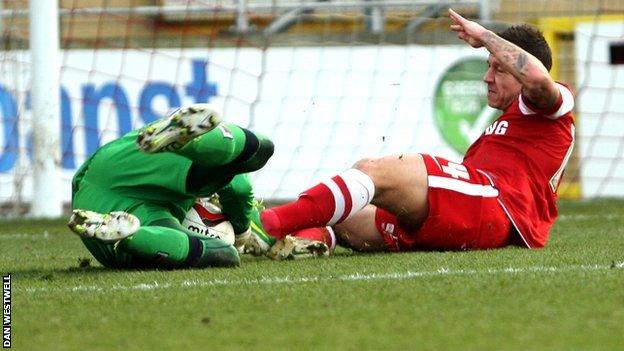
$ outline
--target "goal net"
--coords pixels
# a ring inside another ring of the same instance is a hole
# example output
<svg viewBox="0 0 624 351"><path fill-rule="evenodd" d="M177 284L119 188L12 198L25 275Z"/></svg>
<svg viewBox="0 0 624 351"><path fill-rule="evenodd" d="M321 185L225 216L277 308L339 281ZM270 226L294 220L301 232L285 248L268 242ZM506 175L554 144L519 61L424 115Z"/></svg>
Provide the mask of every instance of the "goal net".
<svg viewBox="0 0 624 351"><path fill-rule="evenodd" d="M70 203L72 173L100 146L163 115L170 108L193 102L212 102L220 107L229 121L269 136L276 143L276 152L265 168L253 175L257 197L278 202L294 198L302 189L351 166L359 158L415 152L431 153L459 161L467 147L496 118L496 112L486 106L486 90L481 81L487 52L467 47L448 31L447 1L299 1L243 0L221 1L181 0L96 0L60 1L60 96L58 156L61 202ZM622 60L624 29L624 6L621 1L503 0L495 1L452 1L452 6L468 17L478 19L495 30L512 23L527 22L540 26L552 46L555 63L552 75L576 89L577 144L559 191L563 198L624 197L624 67ZM37 197L33 192L33 150L31 100L32 71L29 44L27 1L5 0L1 2L2 48L0 52L0 203L2 215L22 215Z"/></svg>

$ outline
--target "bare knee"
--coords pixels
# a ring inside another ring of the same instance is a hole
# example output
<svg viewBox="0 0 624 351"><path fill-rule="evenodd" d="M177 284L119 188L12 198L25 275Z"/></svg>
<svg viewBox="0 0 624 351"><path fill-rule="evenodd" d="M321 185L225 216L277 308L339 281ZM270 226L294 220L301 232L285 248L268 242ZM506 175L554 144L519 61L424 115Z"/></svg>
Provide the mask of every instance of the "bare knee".
<svg viewBox="0 0 624 351"><path fill-rule="evenodd" d="M373 239L360 236L358 232L351 232L342 228L338 226L334 228L338 245L348 248L354 251L361 252L380 252L388 250L384 242L381 241L374 238Z"/></svg>
<svg viewBox="0 0 624 351"><path fill-rule="evenodd" d="M376 209L373 205L368 205L352 217L341 223L333 226L339 244L357 251L363 252L386 251L387 247L375 224L375 215Z"/></svg>
<svg viewBox="0 0 624 351"><path fill-rule="evenodd" d="M365 158L356 162L352 167L353 168L358 170L364 173L370 177L374 184L376 188L378 188L383 185L381 181L383 179L382 174L384 171L380 164L379 159L371 158Z"/></svg>
<svg viewBox="0 0 624 351"><path fill-rule="evenodd" d="M373 170L376 166L376 159L370 158L364 158L359 160L351 167L361 171L368 174L368 172L373 171Z"/></svg>
<svg viewBox="0 0 624 351"><path fill-rule="evenodd" d="M360 170L371 178L375 187L375 194L371 203L394 214L404 223L412 227L419 227L428 214L427 196L428 192L427 175L426 167L421 154L401 154L374 159L368 158L356 162L353 168Z"/></svg>

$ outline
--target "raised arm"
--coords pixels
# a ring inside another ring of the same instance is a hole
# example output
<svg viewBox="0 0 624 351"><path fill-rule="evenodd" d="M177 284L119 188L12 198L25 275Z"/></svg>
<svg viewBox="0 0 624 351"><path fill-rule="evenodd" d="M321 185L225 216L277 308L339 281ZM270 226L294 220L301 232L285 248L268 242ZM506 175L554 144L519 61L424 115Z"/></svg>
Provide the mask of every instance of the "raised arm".
<svg viewBox="0 0 624 351"><path fill-rule="evenodd" d="M548 110L554 107L559 97L559 90L545 66L537 58L516 45L506 40L475 22L466 19L449 8L449 15L453 22L449 28L458 33L459 38L475 48L484 47L500 62L502 69L512 74L522 85L522 95L538 108Z"/></svg>

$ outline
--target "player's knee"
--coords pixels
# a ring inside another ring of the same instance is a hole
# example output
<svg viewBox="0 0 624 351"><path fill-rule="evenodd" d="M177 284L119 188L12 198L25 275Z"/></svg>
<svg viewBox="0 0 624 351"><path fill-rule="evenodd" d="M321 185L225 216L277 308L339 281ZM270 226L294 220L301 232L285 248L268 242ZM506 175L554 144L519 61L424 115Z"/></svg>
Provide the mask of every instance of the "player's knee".
<svg viewBox="0 0 624 351"><path fill-rule="evenodd" d="M334 227L338 245L359 252L376 252L385 251L385 245L379 238L365 237L360 236L358 232L354 232L346 230L340 228Z"/></svg>
<svg viewBox="0 0 624 351"><path fill-rule="evenodd" d="M337 226L334 226L334 231L336 236L337 244L342 247L350 249L354 251L363 252L363 247L361 241L359 238L346 231L338 229Z"/></svg>
<svg viewBox="0 0 624 351"><path fill-rule="evenodd" d="M369 158L365 158L356 162L352 167L353 168L358 170L366 174L373 182L373 183L377 189L383 183L382 172L383 171L380 165L379 159Z"/></svg>
<svg viewBox="0 0 624 351"><path fill-rule="evenodd" d="M268 161L274 153L274 143L269 139L264 137L260 137L259 140L259 148L258 152L259 164L260 162L259 168L262 168Z"/></svg>
<svg viewBox="0 0 624 351"><path fill-rule="evenodd" d="M274 145L272 141L263 135L252 132L244 128L241 128L245 135L245 144L241 153L237 158L237 163L243 168L245 172L250 172L255 171L263 167L274 153Z"/></svg>
<svg viewBox="0 0 624 351"><path fill-rule="evenodd" d="M378 166L376 159L370 158L365 158L357 161L352 167L353 168L358 170L370 176L374 175Z"/></svg>

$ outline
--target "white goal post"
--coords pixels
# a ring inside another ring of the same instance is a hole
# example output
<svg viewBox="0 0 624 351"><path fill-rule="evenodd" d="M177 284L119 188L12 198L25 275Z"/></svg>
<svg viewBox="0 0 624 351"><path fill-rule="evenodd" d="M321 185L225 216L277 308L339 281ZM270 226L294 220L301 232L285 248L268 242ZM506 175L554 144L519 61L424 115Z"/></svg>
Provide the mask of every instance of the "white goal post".
<svg viewBox="0 0 624 351"><path fill-rule="evenodd" d="M32 160L33 194L37 194L31 200L30 216L35 217L52 218L62 216L62 199L60 191L60 124L60 64L58 7L57 0L30 0L29 7L31 71L32 136Z"/></svg>

